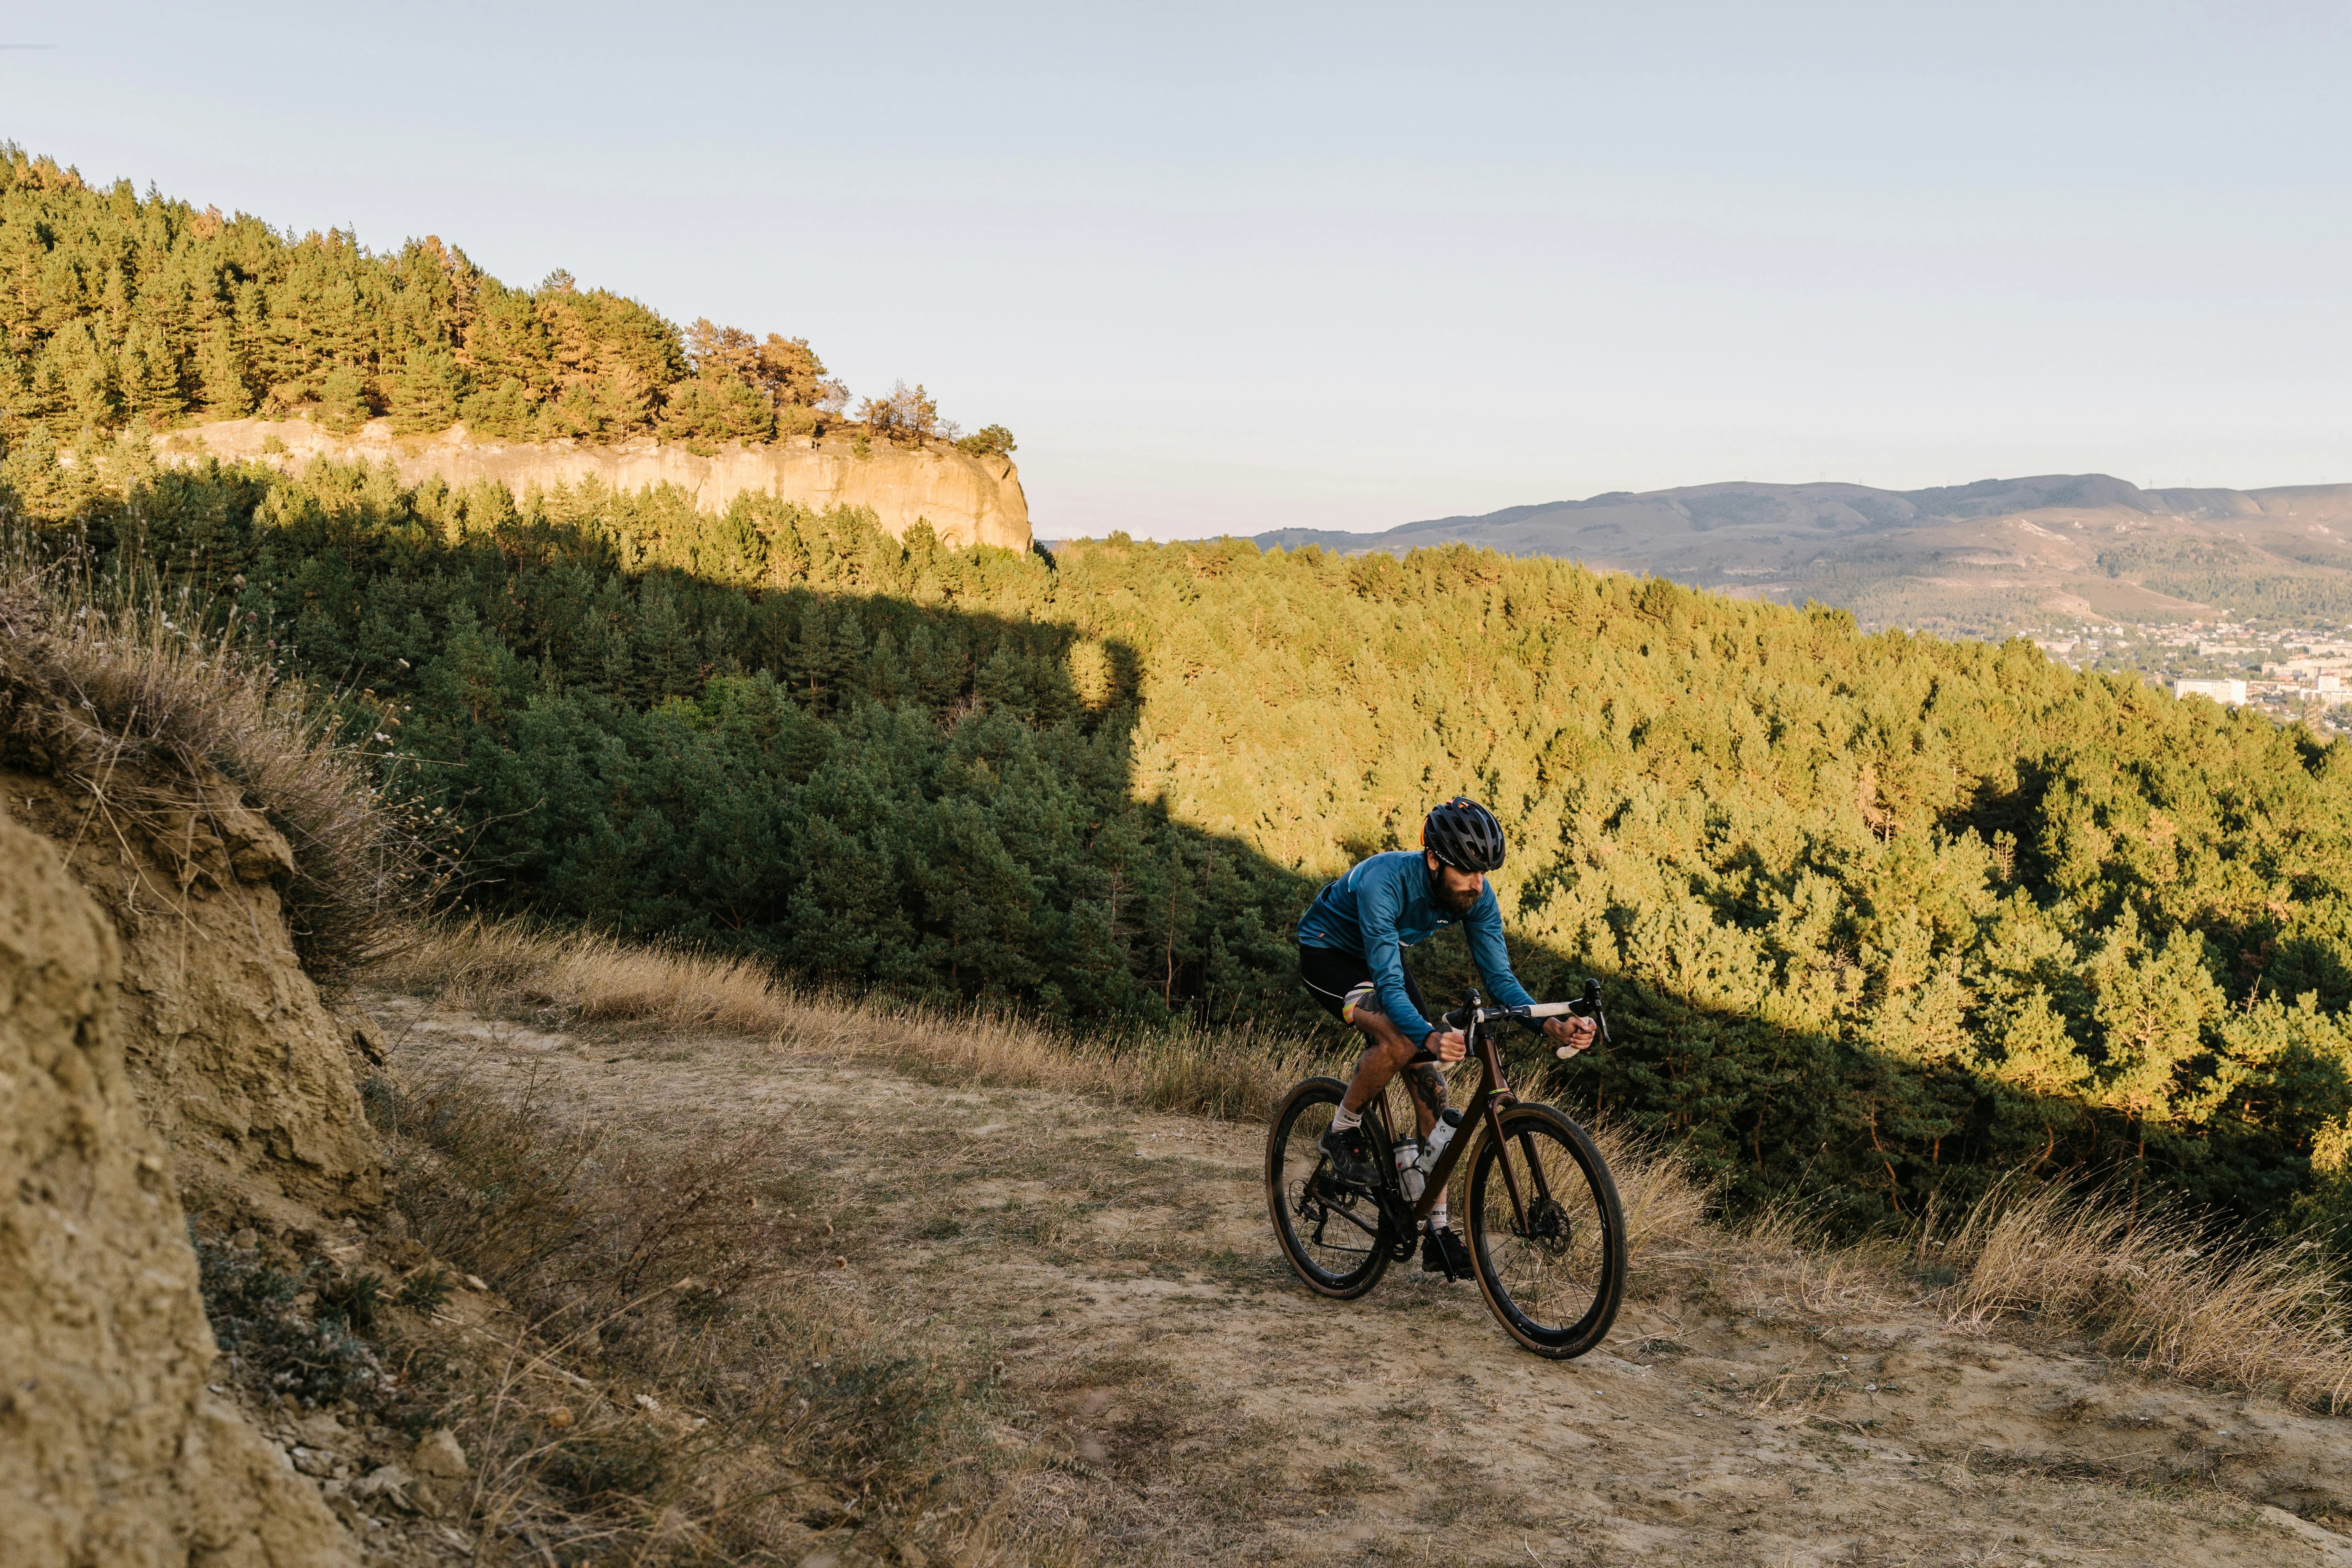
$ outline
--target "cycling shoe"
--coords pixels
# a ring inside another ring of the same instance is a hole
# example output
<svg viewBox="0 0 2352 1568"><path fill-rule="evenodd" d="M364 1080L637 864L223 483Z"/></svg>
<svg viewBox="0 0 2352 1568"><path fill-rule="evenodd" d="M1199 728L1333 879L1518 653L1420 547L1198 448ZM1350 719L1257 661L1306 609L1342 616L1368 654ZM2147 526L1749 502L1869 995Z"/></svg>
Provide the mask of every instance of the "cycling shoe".
<svg viewBox="0 0 2352 1568"><path fill-rule="evenodd" d="M1360 1129L1340 1130L1334 1128L1326 1131L1318 1142L1318 1148L1329 1161L1335 1173L1346 1184L1369 1189L1375 1184L1375 1172L1370 1161L1369 1149Z"/></svg>
<svg viewBox="0 0 2352 1568"><path fill-rule="evenodd" d="M1423 1272L1444 1274L1449 1280L1471 1278L1472 1261L1466 1246L1459 1236L1450 1228L1426 1226L1424 1232L1421 1266Z"/></svg>

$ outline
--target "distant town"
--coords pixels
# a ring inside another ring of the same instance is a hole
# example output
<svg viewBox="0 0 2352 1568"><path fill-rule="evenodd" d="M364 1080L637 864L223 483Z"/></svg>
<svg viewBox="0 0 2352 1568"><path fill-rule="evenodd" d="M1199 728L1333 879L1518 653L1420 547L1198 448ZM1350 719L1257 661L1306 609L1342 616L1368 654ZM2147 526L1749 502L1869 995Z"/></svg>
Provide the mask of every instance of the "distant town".
<svg viewBox="0 0 2352 1568"><path fill-rule="evenodd" d="M2032 637L2050 657L2078 669L2136 674L2181 698L2202 697L2230 706L2251 707L2285 723L2302 720L2325 735L2352 731L2352 633L2333 625L2263 626L2258 624L2217 620L2151 625L2123 623L2087 624Z"/></svg>

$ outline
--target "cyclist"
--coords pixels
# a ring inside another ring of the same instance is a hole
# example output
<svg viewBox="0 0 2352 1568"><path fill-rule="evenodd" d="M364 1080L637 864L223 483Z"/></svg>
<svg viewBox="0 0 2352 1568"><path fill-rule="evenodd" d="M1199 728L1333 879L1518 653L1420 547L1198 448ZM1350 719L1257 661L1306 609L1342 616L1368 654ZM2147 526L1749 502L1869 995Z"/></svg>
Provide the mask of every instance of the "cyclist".
<svg viewBox="0 0 2352 1568"><path fill-rule="evenodd" d="M1500 826L1486 807L1459 795L1427 814L1421 849L1375 854L1325 887L1298 923L1300 978L1326 1010L1369 1037L1351 1083L1319 1145L1342 1180L1368 1187L1376 1181L1370 1149L1360 1128L1364 1106L1402 1069L1415 1105L1419 1136L1427 1141L1447 1102L1444 1067L1464 1058L1465 1035L1430 1023L1425 1003L1402 959L1402 950L1459 921L1465 927L1471 955L1492 999L1507 1006L1528 1005L1533 1001L1509 969L1496 897L1484 874L1501 866L1507 847ZM1466 1247L1450 1226L1442 1193L1425 1227L1422 1262L1423 1270L1465 1278L1470 1272ZM1590 1047L1597 1028L1590 1019L1546 1019L1542 1029L1564 1058Z"/></svg>

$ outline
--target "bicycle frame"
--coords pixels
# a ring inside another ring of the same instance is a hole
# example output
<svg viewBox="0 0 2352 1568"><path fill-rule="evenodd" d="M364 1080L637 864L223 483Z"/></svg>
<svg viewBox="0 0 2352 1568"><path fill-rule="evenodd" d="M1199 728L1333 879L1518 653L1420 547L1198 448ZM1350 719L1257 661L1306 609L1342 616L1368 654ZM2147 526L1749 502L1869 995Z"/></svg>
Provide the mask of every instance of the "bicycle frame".
<svg viewBox="0 0 2352 1568"><path fill-rule="evenodd" d="M1427 1175L1423 1192L1410 1211L1416 1229L1425 1222L1447 1187L1452 1173L1473 1139L1465 1134L1481 1124L1499 1149L1502 1142L1501 1113L1521 1102L1507 1080L1491 1025L1507 1021L1528 1021L1571 1014L1593 1018L1606 1039L1606 1025L1600 1009L1597 983L1587 981L1584 997L1573 1003L1541 1004L1523 1008L1486 1008L1477 990L1470 990L1457 1016L1466 1019L1465 1036L1469 1052L1481 1065L1481 1079L1458 1130ZM1513 1208L1516 1227L1523 1232L1528 1227L1528 1202L1507 1159L1500 1164ZM1534 1197L1539 1203L1552 1199L1548 1182L1529 1138L1523 1134L1521 1139L1537 1191ZM1391 1148L1395 1142L1384 1093L1377 1101L1383 1131ZM1393 1168L1382 1173L1384 1182L1393 1184L1397 1178Z"/></svg>
<svg viewBox="0 0 2352 1568"><path fill-rule="evenodd" d="M1603 1157L1587 1131L1559 1110L1520 1098L1507 1078L1498 1030L1507 1022L1530 1026L1567 1014L1591 1021L1602 1044L1609 1038L1596 982L1587 979L1580 1001L1490 1008L1473 989L1464 1006L1439 1020L1481 1068L1464 1116L1445 1112L1452 1128L1443 1151L1427 1159L1428 1184L1408 1199L1407 1189L1423 1179L1395 1135L1400 1112L1385 1088L1362 1107L1362 1140L1352 1147L1318 1120L1342 1104L1349 1086L1319 1072L1294 1086L1271 1119L1265 1160L1265 1194L1277 1239L1293 1269L1318 1296L1354 1301L1374 1288L1386 1270L1421 1252L1423 1270L1474 1279L1507 1334L1524 1348L1555 1361L1582 1355L1605 1339L1622 1304L1628 1262L1623 1210ZM1426 1227L1474 1142L1462 1216L1469 1246L1466 1273L1457 1240L1441 1240ZM1562 1059L1574 1056L1593 1033L1580 1026L1557 1044ZM1339 1173L1341 1167L1368 1157L1360 1184ZM1422 1084L1410 1075L1400 1087L1409 1099Z"/></svg>

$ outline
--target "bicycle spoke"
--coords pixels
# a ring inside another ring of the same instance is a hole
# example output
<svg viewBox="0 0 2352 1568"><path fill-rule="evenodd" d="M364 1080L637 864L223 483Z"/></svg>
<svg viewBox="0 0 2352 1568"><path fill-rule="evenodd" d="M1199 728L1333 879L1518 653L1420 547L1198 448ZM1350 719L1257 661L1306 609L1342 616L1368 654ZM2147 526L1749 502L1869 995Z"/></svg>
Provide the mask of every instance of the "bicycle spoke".
<svg viewBox="0 0 2352 1568"><path fill-rule="evenodd" d="M1604 1169L1586 1145L1591 1168L1571 1142L1584 1135L1554 1111L1535 1107L1512 1115L1507 1131L1481 1155L1472 1215L1482 1275L1496 1310L1516 1335L1549 1353L1576 1353L1558 1347L1589 1348L1605 1330L1622 1287L1622 1237Z"/></svg>
<svg viewBox="0 0 2352 1568"><path fill-rule="evenodd" d="M1276 1226L1290 1260L1310 1285L1325 1294L1350 1297L1370 1287L1386 1264L1382 1217L1377 1202L1369 1194L1336 1181L1318 1142L1331 1121L1342 1086L1329 1080L1316 1080L1293 1092L1269 1140L1267 1175Z"/></svg>
<svg viewBox="0 0 2352 1568"><path fill-rule="evenodd" d="M1522 1135L1505 1143L1502 1162L1524 1209L1490 1193L1486 1233L1498 1284L1532 1322L1548 1329L1562 1329L1576 1322L1591 1308L1597 1292L1604 1230L1589 1184L1566 1147L1550 1139Z"/></svg>

